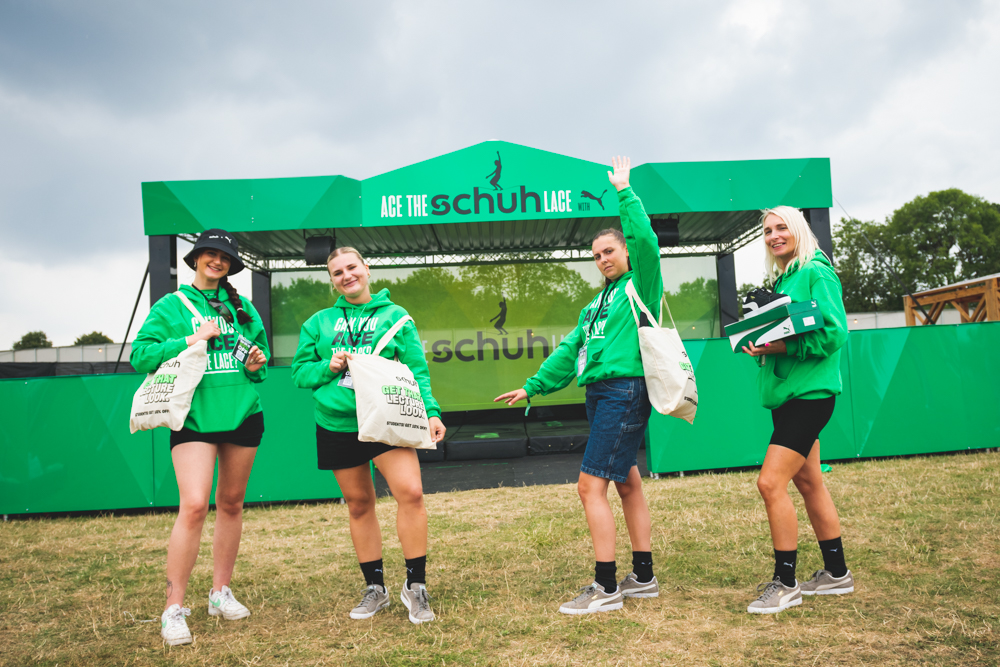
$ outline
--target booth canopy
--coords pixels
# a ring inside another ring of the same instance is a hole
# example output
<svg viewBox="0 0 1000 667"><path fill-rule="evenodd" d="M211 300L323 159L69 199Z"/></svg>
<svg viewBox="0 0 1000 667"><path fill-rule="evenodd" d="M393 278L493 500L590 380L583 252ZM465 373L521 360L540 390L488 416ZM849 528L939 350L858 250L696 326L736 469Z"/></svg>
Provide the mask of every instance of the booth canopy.
<svg viewBox="0 0 1000 667"><path fill-rule="evenodd" d="M144 223L146 235L180 235L190 239L208 228L223 228L238 236L251 264L269 270L304 268L305 239L314 236L335 236L337 244L355 246L378 264L391 264L408 257L421 262L420 258L521 253L536 251L587 251L593 233L618 222L617 198L607 179L608 166L502 141L489 141L363 180L341 175L268 179L146 182L142 184ZM759 209L785 204L805 209L830 208L832 201L829 158L644 164L633 168L630 182L652 218L679 217L680 246L669 250L673 254L701 255L731 252L757 235Z"/></svg>

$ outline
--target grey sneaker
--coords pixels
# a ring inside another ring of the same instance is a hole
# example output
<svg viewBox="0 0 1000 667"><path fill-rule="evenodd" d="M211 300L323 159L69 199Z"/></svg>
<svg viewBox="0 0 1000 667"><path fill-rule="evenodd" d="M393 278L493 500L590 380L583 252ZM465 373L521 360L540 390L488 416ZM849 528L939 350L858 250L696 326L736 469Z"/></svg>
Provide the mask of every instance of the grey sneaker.
<svg viewBox="0 0 1000 667"><path fill-rule="evenodd" d="M803 595L840 595L854 592L854 582L852 574L849 570L842 578L834 578L829 571L821 569L815 572L810 580L800 584L801 591Z"/></svg>
<svg viewBox="0 0 1000 667"><path fill-rule="evenodd" d="M417 583L411 584L405 581L401 594L401 600L409 612L409 619L411 623L416 624L433 621L435 618L434 614L429 605L429 595L424 584Z"/></svg>
<svg viewBox="0 0 1000 667"><path fill-rule="evenodd" d="M659 593L657 580L655 576L650 582L642 583L638 582L635 573L630 573L619 584L619 589L624 597L645 598L653 598L658 597Z"/></svg>
<svg viewBox="0 0 1000 667"><path fill-rule="evenodd" d="M560 606L559 612L573 615L612 611L623 608L623 597L621 588L612 593L606 593L604 588L599 584L595 582L579 590L582 592L574 599Z"/></svg>
<svg viewBox="0 0 1000 667"><path fill-rule="evenodd" d="M802 601L800 586L797 581L795 587L787 587L776 577L773 581L761 584L756 588L760 595L747 609L748 613L765 614L777 613L793 606L801 605Z"/></svg>
<svg viewBox="0 0 1000 667"><path fill-rule="evenodd" d="M161 616L161 637L166 644L173 646L192 643L193 639L186 623L185 617L191 614L190 608L182 608L179 604L174 604L165 610Z"/></svg>
<svg viewBox="0 0 1000 667"><path fill-rule="evenodd" d="M350 618L358 620L370 618L382 609L389 606L390 600L387 587L383 587L376 584L372 584L367 586L366 590L362 599L359 603L350 613Z"/></svg>
<svg viewBox="0 0 1000 667"><path fill-rule="evenodd" d="M237 601L228 586L223 586L221 591L211 590L209 596L208 615L213 616L222 615L225 620L238 620L248 617L251 613L249 609Z"/></svg>

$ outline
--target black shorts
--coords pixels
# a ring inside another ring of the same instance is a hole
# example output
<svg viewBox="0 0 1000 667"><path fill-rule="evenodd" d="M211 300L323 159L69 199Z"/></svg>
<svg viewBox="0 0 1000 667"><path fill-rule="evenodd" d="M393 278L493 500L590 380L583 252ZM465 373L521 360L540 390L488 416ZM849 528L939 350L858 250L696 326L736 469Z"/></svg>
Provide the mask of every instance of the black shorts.
<svg viewBox="0 0 1000 667"><path fill-rule="evenodd" d="M205 442L215 444L229 443L245 447L259 447L264 431L263 411L248 416L236 429L230 431L212 432L203 433L192 430L185 427L178 431L171 431L170 438L170 446L171 450L178 445L189 441Z"/></svg>
<svg viewBox="0 0 1000 667"><path fill-rule="evenodd" d="M374 458L395 448L386 444L374 442L364 442L358 440L358 432L339 432L331 431L317 425L317 442L318 470L338 470L352 468L366 464Z"/></svg>
<svg viewBox="0 0 1000 667"><path fill-rule="evenodd" d="M827 425L834 411L835 397L831 396L823 399L791 399L771 412L774 429L769 443L790 449L807 458L822 429Z"/></svg>

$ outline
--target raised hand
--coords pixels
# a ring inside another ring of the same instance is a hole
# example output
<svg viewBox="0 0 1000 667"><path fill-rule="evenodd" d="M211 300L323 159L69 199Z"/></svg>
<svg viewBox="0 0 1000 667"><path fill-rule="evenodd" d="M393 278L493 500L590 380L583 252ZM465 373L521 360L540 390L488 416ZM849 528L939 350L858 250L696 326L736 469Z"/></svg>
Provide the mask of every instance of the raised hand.
<svg viewBox="0 0 1000 667"><path fill-rule="evenodd" d="M612 159L613 172L609 171L608 174L609 180L618 192L629 187L630 163L630 158L617 156Z"/></svg>
<svg viewBox="0 0 1000 667"><path fill-rule="evenodd" d="M504 401L508 406L512 406L521 400L527 399L527 392L522 388L515 391L508 392L494 399L494 402Z"/></svg>

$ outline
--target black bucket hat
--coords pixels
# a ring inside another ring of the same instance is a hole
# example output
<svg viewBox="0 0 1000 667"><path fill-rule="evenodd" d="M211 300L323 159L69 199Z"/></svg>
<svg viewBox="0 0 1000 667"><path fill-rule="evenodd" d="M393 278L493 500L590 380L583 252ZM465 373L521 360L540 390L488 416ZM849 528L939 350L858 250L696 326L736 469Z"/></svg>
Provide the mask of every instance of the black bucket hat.
<svg viewBox="0 0 1000 667"><path fill-rule="evenodd" d="M210 229L205 231L200 235L191 251L182 259L192 269L196 268L195 260L202 250L210 248L222 251L228 254L231 259L231 265L228 275L234 275L243 270L245 266L238 254L239 245L237 239L231 234L221 229Z"/></svg>

